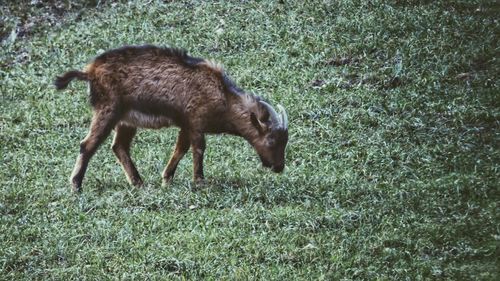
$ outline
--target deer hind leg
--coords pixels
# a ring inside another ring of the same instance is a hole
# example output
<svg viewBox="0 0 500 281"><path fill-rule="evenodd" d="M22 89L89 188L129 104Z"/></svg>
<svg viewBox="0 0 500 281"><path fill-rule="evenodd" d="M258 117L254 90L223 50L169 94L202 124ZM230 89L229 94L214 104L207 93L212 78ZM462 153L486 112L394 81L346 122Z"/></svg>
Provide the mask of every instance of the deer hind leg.
<svg viewBox="0 0 500 281"><path fill-rule="evenodd" d="M203 170L203 157L206 145L204 135L201 133L191 133L191 144L193 156L193 176L195 183L199 183L203 182L204 177Z"/></svg>
<svg viewBox="0 0 500 281"><path fill-rule="evenodd" d="M113 152L119 161L131 185L138 187L142 186L143 182L131 158L130 153L130 147L137 130L136 128L120 124L115 127L115 135L112 147Z"/></svg>
<svg viewBox="0 0 500 281"><path fill-rule="evenodd" d="M116 111L113 107L109 106L94 111L94 112L89 132L85 138L80 144L80 153L78 157L72 174L70 180L73 190L78 192L81 191L82 182L89 162L91 158L95 153L99 146L107 138L118 119L118 115Z"/></svg>
<svg viewBox="0 0 500 281"><path fill-rule="evenodd" d="M163 173L163 178L166 183L172 181L174 175L179 162L187 152L189 148L190 143L190 139L189 135L187 131L183 129L181 129L177 138L175 149Z"/></svg>

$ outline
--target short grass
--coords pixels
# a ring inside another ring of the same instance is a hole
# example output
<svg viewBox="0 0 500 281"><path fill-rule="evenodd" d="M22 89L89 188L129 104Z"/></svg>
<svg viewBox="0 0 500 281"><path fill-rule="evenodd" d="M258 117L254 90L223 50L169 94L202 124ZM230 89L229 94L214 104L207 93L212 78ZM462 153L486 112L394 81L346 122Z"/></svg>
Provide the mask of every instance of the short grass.
<svg viewBox="0 0 500 281"><path fill-rule="evenodd" d="M207 279L260 280L498 280L500 263L499 120L499 5L494 1L354 1L154 1L92 2L76 5L68 1L29 1L1 3L0 94L0 279L7 280ZM287 107L290 119L290 137L284 174L276 175L260 167L257 155L243 139L226 136L209 136L205 162L207 181L201 189L192 185L190 155L181 162L174 184L161 185L161 172L174 145L176 129L140 131L133 148L133 156L146 183L145 189L130 188L106 141L90 164L82 195L71 194L68 182L81 139L85 136L91 115L84 83L74 83L64 92L56 92L51 84L55 76L73 68L82 68L93 56L116 46L147 43L187 48L191 54L220 61L240 87Z"/></svg>

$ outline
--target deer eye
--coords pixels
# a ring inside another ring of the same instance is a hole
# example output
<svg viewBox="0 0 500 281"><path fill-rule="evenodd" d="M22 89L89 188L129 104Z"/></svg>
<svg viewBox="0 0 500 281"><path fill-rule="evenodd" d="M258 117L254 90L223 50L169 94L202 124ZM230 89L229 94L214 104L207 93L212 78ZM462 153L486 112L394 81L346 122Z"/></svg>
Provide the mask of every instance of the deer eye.
<svg viewBox="0 0 500 281"><path fill-rule="evenodd" d="M272 147L273 146L277 143L276 142L274 139L271 139L267 141L267 145Z"/></svg>

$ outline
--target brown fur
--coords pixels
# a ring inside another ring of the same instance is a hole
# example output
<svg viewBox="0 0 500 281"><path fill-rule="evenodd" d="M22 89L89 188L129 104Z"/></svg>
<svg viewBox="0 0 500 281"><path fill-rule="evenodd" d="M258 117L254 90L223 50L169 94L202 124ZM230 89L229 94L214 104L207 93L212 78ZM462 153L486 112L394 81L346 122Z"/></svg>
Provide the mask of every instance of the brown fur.
<svg viewBox="0 0 500 281"><path fill-rule="evenodd" d="M130 157L130 146L137 127L154 128L177 126L180 130L174 152L163 173L163 178L167 181L172 180L178 163L192 146L194 178L197 182L203 179L203 157L206 133L227 133L244 137L256 150L265 166L272 167L275 172L282 172L284 165L284 152L288 138L287 124L280 123L277 115L258 97L243 93L225 74L220 66L212 62L188 56L185 51L151 46L137 46L111 50L99 56L82 71L72 70L55 80L56 89L64 89L73 78L89 81L90 87L90 102L93 108L93 116L89 132L85 139L81 142L79 155L71 179L74 190L80 190L88 162L99 146L114 128L116 133L112 147L130 182L136 186L142 185L142 180Z"/></svg>

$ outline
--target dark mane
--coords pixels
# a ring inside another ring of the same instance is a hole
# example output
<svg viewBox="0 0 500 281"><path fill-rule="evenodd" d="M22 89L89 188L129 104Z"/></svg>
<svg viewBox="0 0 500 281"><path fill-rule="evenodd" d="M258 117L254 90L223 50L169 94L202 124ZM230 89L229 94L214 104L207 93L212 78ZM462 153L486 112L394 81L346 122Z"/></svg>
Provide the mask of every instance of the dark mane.
<svg viewBox="0 0 500 281"><path fill-rule="evenodd" d="M244 94L244 91L236 85L234 81L224 72L223 71L222 76L223 84L226 90L227 91L229 92L237 95Z"/></svg>
<svg viewBox="0 0 500 281"><path fill-rule="evenodd" d="M149 54L153 54L156 56L160 56L171 57L176 59L184 65L189 67L193 67L205 61L205 60L200 58L189 56L186 50L178 48L162 47L151 45L141 45L139 46L125 46L107 51L100 55L96 57L96 61L104 61L115 58L128 59L139 56Z"/></svg>

